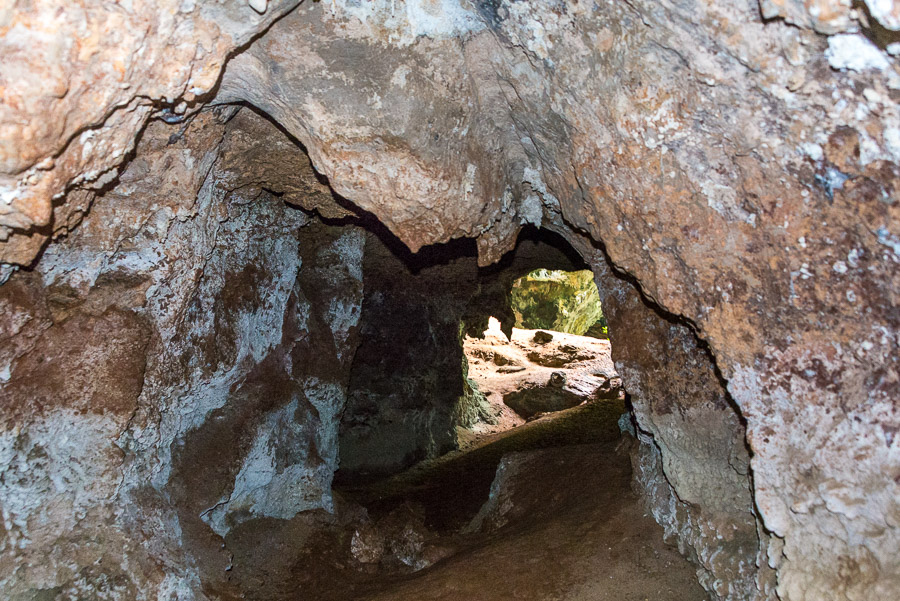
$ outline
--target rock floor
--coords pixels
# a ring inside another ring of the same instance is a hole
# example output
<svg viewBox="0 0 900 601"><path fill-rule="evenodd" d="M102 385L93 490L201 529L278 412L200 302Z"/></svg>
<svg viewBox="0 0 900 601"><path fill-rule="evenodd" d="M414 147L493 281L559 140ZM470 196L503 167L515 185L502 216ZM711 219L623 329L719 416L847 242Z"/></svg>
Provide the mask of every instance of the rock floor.
<svg viewBox="0 0 900 601"><path fill-rule="evenodd" d="M404 580L384 585L380 590L356 597L360 601L450 600L619 601L701 601L707 597L697 582L694 569L677 551L663 542L661 528L643 512L630 488L630 473L625 461L611 442L530 452L529 468L516 483L513 497L518 505L517 517L476 545Z"/></svg>
<svg viewBox="0 0 900 601"><path fill-rule="evenodd" d="M501 432L525 423L527 419L542 412L568 408L590 400L624 398L619 377L611 358L610 343L606 340L552 331L513 328L512 334L508 339L499 328L494 322L481 339L467 337L463 344L468 363L468 374L488 401L497 423L478 423L469 431L459 430L460 445L464 447L485 434ZM555 385L550 383L555 374L562 374L563 380Z"/></svg>
<svg viewBox="0 0 900 601"><path fill-rule="evenodd" d="M341 595L359 601L451 600L618 601L701 601L707 597L697 582L694 568L671 546L664 543L662 529L643 510L631 488L631 471L626 448L631 440L620 436L615 423L624 406L618 399L587 404L541 418L508 431L488 436L466 449L425 464L389 480L343 491L346 496L366 507L373 522L383 524L398 506L405 504L424 517L424 544L419 549L424 562L434 564L413 573L376 574ZM501 475L490 487L501 461ZM491 501L478 510L491 491Z"/></svg>

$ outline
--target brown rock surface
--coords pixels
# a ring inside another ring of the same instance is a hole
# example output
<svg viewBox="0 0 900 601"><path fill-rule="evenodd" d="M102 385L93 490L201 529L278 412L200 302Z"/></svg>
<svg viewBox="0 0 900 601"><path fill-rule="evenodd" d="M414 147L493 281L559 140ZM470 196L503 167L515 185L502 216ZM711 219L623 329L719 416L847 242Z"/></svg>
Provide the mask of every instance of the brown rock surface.
<svg viewBox="0 0 900 601"><path fill-rule="evenodd" d="M78 3L49 1L11 3L0 8L0 242L0 261L27 265L64 218L54 214L54 201L77 188L100 190L115 180L119 168L133 148L135 140L151 116L181 122L180 114L196 109L214 90L227 57L298 4L298 0L270 0L262 15L244 0L232 2L177 0L116 2L97 0Z"/></svg>
<svg viewBox="0 0 900 601"><path fill-rule="evenodd" d="M440 34L394 43L376 24L384 13L298 11L274 27L264 41L228 65L221 100L247 99L272 115L299 138L338 191L376 214L413 248L455 236L478 235L483 262L496 259L523 222L552 224L562 232L583 231L603 246L616 268L632 276L649 301L682 318L707 342L746 424L753 460L754 503L773 538L767 561L779 574L778 594L788 599L882 596L895 592L899 538L896 530L898 449L889 434L897 427L894 354L896 322L897 156L891 137L900 123L895 94L899 76L894 61L857 33L824 38L778 21L762 23L756 3L618 3L595 7L582 3L503 3L481 6L482 23L453 44ZM843 179L826 147L834 131L853 128L860 137L859 175ZM273 68L291 47L315 48L324 69L283 74ZM347 56L379 56L377 69Z"/></svg>
<svg viewBox="0 0 900 601"><path fill-rule="evenodd" d="M63 241L49 248L35 273L17 273L0 289L11 319L5 322L2 450L5 468L0 497L9 520L3 539L2 589L24 599L50 589L62 595L94 597L112 579L107 598L124 600L170 595L204 599L204 588L228 595L241 587L222 578L229 564L239 580L253 581L247 546L264 544L241 528L247 520L292 520L299 512L311 512L265 538L271 544L288 539L296 553L304 550L297 542L328 525L333 505L330 486L337 460L337 429L362 295L361 266L364 235L356 228L309 225L301 242L297 231L311 220L257 186L255 170L240 171L245 162L256 166L284 136L271 124L249 113L233 118L226 127L214 113L202 113L175 139L170 125L155 123L143 136L139 152L115 187L95 202L88 217ZM285 160L295 159L292 175L274 187L284 190L301 176L314 191L317 182L301 150L267 155L283 170ZM223 540L237 550L230 556Z"/></svg>

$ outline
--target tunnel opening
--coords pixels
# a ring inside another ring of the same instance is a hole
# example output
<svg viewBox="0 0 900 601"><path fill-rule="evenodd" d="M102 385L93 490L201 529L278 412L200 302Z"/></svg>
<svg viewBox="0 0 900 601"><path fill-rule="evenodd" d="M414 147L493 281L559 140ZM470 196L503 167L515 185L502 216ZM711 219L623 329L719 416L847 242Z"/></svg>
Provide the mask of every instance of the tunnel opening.
<svg viewBox="0 0 900 601"><path fill-rule="evenodd" d="M523 238L504 265L485 268L474 266L474 247L456 243L431 251L431 259L409 263L409 252L373 239L367 247L366 282L360 327L360 342L353 359L347 403L342 416L339 442L341 462L336 484L390 477L414 464L475 443L481 435L505 431L541 414L572 407L591 400L620 398L624 395L610 358L608 345L595 340L559 332L554 344L550 332L537 333L507 326L506 330L516 339L516 352L495 315L502 315L508 324L522 320L515 303L516 282L539 265L572 268L584 266L565 240L548 232L536 230ZM529 398L538 409L528 411L505 396ZM487 381L486 376L511 376L504 389ZM566 373L557 369L575 363L575 369L564 370L586 377L566 382ZM588 287L581 271L579 285ZM505 342L506 351L494 346Z"/></svg>
<svg viewBox="0 0 900 601"><path fill-rule="evenodd" d="M384 231L367 231L363 270L364 289L358 334L338 436L340 462L333 481L334 496L357 513L343 526L344 587L334 587L332 574L314 587L322 599L364 598L413 599L445 588L448 600L480 590L481 599L504 598L507 593L495 583L496 571L518 571L510 562L527 560L525 554L539 554L537 532L572 526L579 518L598 524L614 513L633 513L631 527L610 530L589 549L579 547L576 534L560 535L554 542L555 562L580 561L604 547L616 557L614 569L624 569L640 553L652 553L654 560L643 565L644 575L625 586L637 596L651 589L679 600L677 581L687 574L658 536L634 544L657 526L645 516L631 489L630 444L621 432L629 421L625 391L611 359L609 341L557 330L517 328L513 324L528 325L516 300L517 283L530 274L574 273L579 291L553 286L555 297L572 294L587 317L569 320L569 329L584 330L600 321L597 287L578 252L560 235L536 228L528 231L497 266L477 267L474 246L465 241L427 248L425 254L413 255ZM546 569L508 575L537 600L559 580L548 573L560 569L548 559ZM505 550L513 539L524 547L510 554ZM313 561L307 567L313 574L323 566ZM459 566L465 566L468 582L463 584ZM480 557L478 570L472 570L473 558ZM696 594L696 585L682 589Z"/></svg>
<svg viewBox="0 0 900 601"><path fill-rule="evenodd" d="M543 329L581 336L585 335L597 338L608 338L608 324L602 312L602 307L593 274L589 269L574 271L537 269L516 280L511 291L511 299L516 317L515 328L532 330Z"/></svg>
<svg viewBox="0 0 900 601"><path fill-rule="evenodd" d="M586 266L578 253L558 233L526 229L515 249L494 266L478 267L473 242L462 240L412 253L370 216L330 219L314 216L300 231L301 274L287 306L294 323L284 334L300 340L256 375L251 373L231 395L244 400L215 411L208 423L192 430L178 446L169 490L180 510L190 552L201 559L206 589L221 598L296 599L298 592L310 599L417 598L395 587L448 587L447 598L455 598L469 587L457 572L439 566L470 565L481 552L489 556L480 568L510 570L510 579L538 596L563 582L563 573L532 572L524 577L503 550L511 537L524 536L524 549L537 554L536 531L566 527L554 543L555 553L595 553L620 547L612 564L623 570L636 551L664 558L668 570L678 558L643 514L632 491L627 446L621 447L621 419L626 407L621 389L610 395L587 393L569 408L516 418L515 427L502 425L498 409L476 380L465 345L504 341L517 318L512 297L516 281L536 269L577 270ZM620 537L638 535L633 529L600 536L588 550L574 540L576 515L599 527L603 513L632 512L633 524L647 540L636 545ZM558 340L527 343L546 352L533 389L557 389L554 373L585 349L572 350L563 333L542 331ZM333 422L331 443L324 439L328 415L320 397L327 378L340 373L346 393ZM632 585L635 591L675 591L674 581L692 573L686 563L664 578L661 563ZM295 515L290 500L291 481L309 487L332 467L335 478L318 486L329 502L307 501ZM315 379L297 399L283 404L291 385L272 370L287 360ZM245 306L260 281L258 273L233 289L246 289L234 299ZM280 205L284 199L264 191L253 203ZM227 431L242 431L238 447L226 451ZM483 574L478 587L490 591L492 575ZM607 376L612 368L607 344L602 365ZM488 327L496 314L509 326ZM242 458L223 471L229 453ZM512 365L492 358L489 363L498 369ZM592 364L587 377L599 374ZM329 447L338 460L328 460Z"/></svg>
<svg viewBox="0 0 900 601"><path fill-rule="evenodd" d="M18 273L0 290L14 311L31 317L2 394L33 403L29 438L15 440L32 458L11 467L21 488L42 486L61 472L89 499L97 479L112 491L91 506L118 515L82 520L74 542L113 521L111 537L98 562L123 548L151 574L166 557L165 577L212 599L296 600L551 597L565 590L571 599L697 599L700 594L694 567L665 542L659 522L691 553L703 544L669 528L699 519L688 503L707 504L742 508L743 459L729 445L744 435L723 413L711 367L688 329L660 317L630 285L611 273L600 251L571 230L524 226L514 247L489 266L479 266L480 247L467 237L411 252L382 222L339 197L313 169L308 155L281 129L255 111L218 109L197 115L175 141L163 122L148 128L130 169L69 237L50 247L33 272ZM609 321L625 373L645 393L631 402L612 368L607 340L591 338L594 355L569 344L568 333L537 330L516 338L515 282L538 269L572 272L591 268ZM101 454L73 455L45 423L42 412L81 430ZM525 374L510 370L511 388L502 391L477 382L479 369L518 367L508 348L520 342ZM54 409L53 399L108 400L100 416ZM105 586L106 568L84 568L82 589ZM744 558L754 542L733 528L730 540ZM684 456L703 460L687 469L662 460ZM193 151L206 172L187 166L181 157ZM542 407L528 410L522 403L544 395ZM503 427L505 410L515 413L515 427ZM115 576L128 584L134 572L122 568ZM146 547L130 532L140 532L154 544ZM584 370L577 376L565 371L576 362ZM699 451L678 434L688 430ZM677 380L677 394L660 384ZM94 470L71 471L69 462ZM56 368L77 375L64 380Z"/></svg>
<svg viewBox="0 0 900 601"><path fill-rule="evenodd" d="M625 390L612 362L607 326L593 274L589 269L572 270L537 268L514 280L509 293L509 304L515 319L513 327L504 332L502 323L492 316L481 338L466 336L464 347L473 387L486 398L497 419L479 422L460 435L477 438L480 433L503 431L548 414L600 399L625 398Z"/></svg>
<svg viewBox="0 0 900 601"><path fill-rule="evenodd" d="M359 342L352 361L347 401L341 417L339 481L385 477L425 459L431 459L469 443L488 427L495 432L517 425L538 414L568 408L590 400L624 395L610 357L608 344L559 331L555 343L550 333L537 334L507 325L505 329L493 315L502 315L507 324L521 322L522 314L517 308L517 283L539 265L572 269L585 265L563 238L537 229L522 240L504 264L488 268L476 267L474 245L464 241L434 247L414 256L386 231L369 232L363 261L364 295L359 326ZM582 269L573 279L579 290L556 286L548 303L559 305L558 318L572 322L561 326L585 330L584 320L593 324L600 318L599 299L590 272ZM513 377L505 392L471 376L474 362L480 377L503 374ZM501 406L488 400L511 394L535 400L531 411L510 398ZM486 348L502 340L511 343L504 330L516 339L516 351ZM565 371L553 370L574 363L579 365L566 371L586 376L567 383ZM573 295L568 308L559 304L561 296ZM509 420L510 406L517 406L517 420ZM498 369L493 375L484 370L488 364ZM492 331L490 319L498 324ZM577 319L568 318L571 309ZM543 394L543 405L536 399Z"/></svg>

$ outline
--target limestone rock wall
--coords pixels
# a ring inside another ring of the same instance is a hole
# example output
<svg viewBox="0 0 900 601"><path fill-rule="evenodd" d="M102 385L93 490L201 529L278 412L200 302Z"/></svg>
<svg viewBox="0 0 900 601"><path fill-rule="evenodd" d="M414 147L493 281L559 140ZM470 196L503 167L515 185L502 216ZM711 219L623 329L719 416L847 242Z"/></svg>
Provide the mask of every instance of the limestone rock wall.
<svg viewBox="0 0 900 601"><path fill-rule="evenodd" d="M347 405L341 421L340 440L340 464L343 474L365 473L371 475L394 473L422 459L436 457L456 448L457 414L467 411L457 405L478 400L465 397L463 374L464 358L461 341L461 319L471 298L477 290L477 267L472 246L458 244L430 249L414 257L395 239L384 242L369 233L363 265L365 286L359 344L351 369Z"/></svg>
<svg viewBox="0 0 900 601"><path fill-rule="evenodd" d="M280 163L293 159L294 171L316 184L305 155L270 124L246 111L224 126L225 115L200 114L177 139L167 123L151 126L119 184L95 203L88 218L64 241L50 247L35 272L16 274L0 290L9 319L4 324L2 400L5 407L2 436L2 589L11 598L29 599L42 594L111 599L206 598L204 591L236 594L225 570L235 562L231 549L247 521L332 514L331 480L337 465L337 434L362 301L362 260L365 238L361 230L312 224L306 215L259 188L252 169L236 172L232 168L265 157ZM298 537L296 527L283 529L283 536Z"/></svg>
<svg viewBox="0 0 900 601"><path fill-rule="evenodd" d="M628 387L639 445L632 455L635 482L655 518L678 543L679 548L697 561L700 584L721 599L765 599L774 597L772 572L765 563L756 565L764 557L769 537L758 531L757 516L753 506L749 451L745 441L746 429L717 373L707 349L700 345L694 334L684 325L663 317L646 305L631 286L602 270L600 281L614 322L610 326L615 364Z"/></svg>
<svg viewBox="0 0 900 601"><path fill-rule="evenodd" d="M610 267L605 251L584 235L568 233L569 242L594 266L595 281L608 317L613 360L628 392L629 410L620 420L620 428L635 439L631 447L633 483L647 510L664 528L666 537L697 565L697 578L714 599L777 599L775 575L767 555L772 539L766 531L754 503L749 449L746 442L746 425L729 393L709 351L687 322L667 313L646 297L625 275ZM550 226L565 231L565 224Z"/></svg>

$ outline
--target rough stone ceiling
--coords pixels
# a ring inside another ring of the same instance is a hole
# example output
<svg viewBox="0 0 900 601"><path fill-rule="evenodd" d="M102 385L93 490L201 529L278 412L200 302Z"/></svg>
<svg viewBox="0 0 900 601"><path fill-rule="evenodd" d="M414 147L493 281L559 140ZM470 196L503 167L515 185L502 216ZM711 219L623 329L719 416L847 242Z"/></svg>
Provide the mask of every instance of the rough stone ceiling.
<svg viewBox="0 0 900 601"><path fill-rule="evenodd" d="M2 72L0 191L0 234L4 240L0 257L4 263L28 265L49 235L61 229L78 209L59 205L85 205L83 190L98 190L114 179L148 118L159 117L175 121L178 114L200 108L214 96L224 63L301 2L294 0L211 2L181 0L112 2L96 0L76 6L50 1L30 3L26 9L14 2L0 8L0 53L4 58ZM469 36L488 28L513 45L512 65L527 57L541 59L568 75L602 75L585 60L591 45L604 54L631 40L615 36L617 28L599 28L587 43L568 48L565 31L588 13L601 12L625 23L637 19L648 28L665 30L664 39L695 36L721 38L710 48L670 46L676 54L708 84L741 75L742 66L757 74L767 69L793 92L804 83L796 68L807 65L811 54L771 23L780 19L798 27L800 41L822 40L801 35L805 30L833 34L857 32L860 28L900 29L900 4L891 0L865 0L865 5L853 6L847 0L730 2L698 5L611 3L607 9L590 2L553 2L545 3L444 0L440 2L332 0L314 8L333 32L342 38L376 41L383 52ZM494 102L500 112L513 89L499 81L485 87L474 82L481 105ZM838 36L829 42L852 55L846 59L866 62L873 50ZM489 52L494 62L510 58L494 54L489 42L474 43L465 55L458 49L456 61L479 61L478 52ZM309 58L293 58L314 71L323 48L308 46ZM753 30L759 14L770 22L762 38ZM342 191L366 196L356 180L343 186ZM538 98L538 107L518 107L544 113L542 101L559 102L554 96ZM774 65L773 43L786 51ZM250 89L224 95L230 99L257 92ZM719 53L728 55L740 65L724 65ZM550 57L561 48L574 51L570 56ZM446 238L450 232L434 231L430 237ZM334 171L321 155L322 170ZM425 189L415 193L448 192ZM556 85L570 85L563 77ZM515 151L499 141L507 153Z"/></svg>
<svg viewBox="0 0 900 601"><path fill-rule="evenodd" d="M782 599L890 598L900 587L900 465L897 350L900 243L900 71L897 64L900 1L800 0L467 2L463 1L214 2L122 2L5 4L0 10L0 220L5 279L16 265L30 265L48 239L75 226L96 195L115 180L149 118L164 119L176 135L189 117L210 104L247 103L268 114L306 147L314 165L340 194L374 214L412 248L460 237L477 237L482 264L494 261L512 246L523 224L539 225L564 234L598 271L608 259L662 309L684 321L706 342L746 423L752 458L754 501L772 542L759 561L777 569Z"/></svg>

